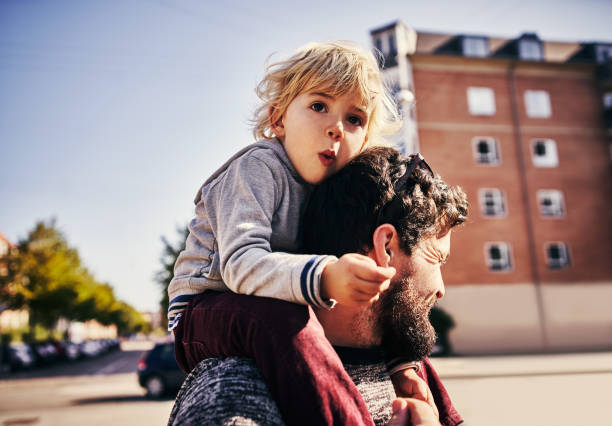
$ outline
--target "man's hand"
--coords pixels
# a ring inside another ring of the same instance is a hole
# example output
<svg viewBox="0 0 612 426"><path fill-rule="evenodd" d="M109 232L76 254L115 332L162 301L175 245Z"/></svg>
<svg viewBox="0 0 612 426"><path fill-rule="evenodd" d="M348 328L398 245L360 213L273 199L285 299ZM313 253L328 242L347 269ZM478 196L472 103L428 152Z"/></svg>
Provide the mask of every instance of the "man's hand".
<svg viewBox="0 0 612 426"><path fill-rule="evenodd" d="M378 299L380 293L388 288L391 279L395 274L395 267L379 267L373 259L360 254L350 253L342 256L336 261L328 263L323 270L321 281L321 296L325 299L335 299L340 305L355 306L371 303Z"/></svg>
<svg viewBox="0 0 612 426"><path fill-rule="evenodd" d="M412 398L398 398L393 401L392 409L393 413L392 417L387 426L439 426L441 425L438 419L437 413L434 413L430 405L420 400Z"/></svg>
<svg viewBox="0 0 612 426"><path fill-rule="evenodd" d="M429 404L437 419L440 416L432 394L426 382L420 377L419 377L414 369L408 368L394 373L391 377L396 393L400 397L417 399L425 402Z"/></svg>

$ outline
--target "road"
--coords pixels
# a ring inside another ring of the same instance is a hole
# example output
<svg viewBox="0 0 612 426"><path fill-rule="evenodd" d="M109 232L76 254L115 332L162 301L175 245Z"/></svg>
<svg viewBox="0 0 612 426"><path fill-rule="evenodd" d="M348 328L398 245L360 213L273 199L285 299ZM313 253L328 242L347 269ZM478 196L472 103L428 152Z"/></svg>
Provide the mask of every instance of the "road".
<svg viewBox="0 0 612 426"><path fill-rule="evenodd" d="M433 361L456 406L465 419L467 426L573 426L612 425L608 412L612 397L609 389L612 382L612 352L603 353L447 358L438 358ZM145 399L143 390L137 384L136 363L145 347L141 345L124 346L122 350L95 360L66 364L0 378L0 426L40 425L45 426L107 425L111 423L115 426L165 425L172 406L173 400L151 401Z"/></svg>
<svg viewBox="0 0 612 426"><path fill-rule="evenodd" d="M126 345L121 350L96 359L66 364L4 376L0 382L0 426L33 425L49 426L104 425L112 424L117 426L166 425L173 402L172 400L150 401L144 398L144 393L137 383L136 364L139 357L149 345Z"/></svg>

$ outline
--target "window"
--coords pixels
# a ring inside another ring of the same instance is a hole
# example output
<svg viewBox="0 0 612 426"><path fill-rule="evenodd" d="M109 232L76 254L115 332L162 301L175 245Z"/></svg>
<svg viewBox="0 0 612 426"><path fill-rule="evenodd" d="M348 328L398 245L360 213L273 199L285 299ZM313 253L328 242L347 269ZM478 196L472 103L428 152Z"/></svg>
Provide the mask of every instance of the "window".
<svg viewBox="0 0 612 426"><path fill-rule="evenodd" d="M612 45L598 45L597 48L597 62L600 63L604 63L611 59L612 59Z"/></svg>
<svg viewBox="0 0 612 426"><path fill-rule="evenodd" d="M543 58L542 46L540 41L529 39L522 39L519 43L519 55L521 59L526 60L542 60Z"/></svg>
<svg viewBox="0 0 612 426"><path fill-rule="evenodd" d="M606 92L603 96L603 104L605 108L611 108L612 106L612 92Z"/></svg>
<svg viewBox="0 0 612 426"><path fill-rule="evenodd" d="M496 165L500 164L500 158L498 141L496 139L488 137L478 137L473 139L474 155L477 163L482 164L492 165Z"/></svg>
<svg viewBox="0 0 612 426"><path fill-rule="evenodd" d="M546 256L548 269L560 269L568 267L570 265L570 261L568 248L566 244L562 242L554 242L545 244Z"/></svg>
<svg viewBox="0 0 612 426"><path fill-rule="evenodd" d="M532 159L534 166L539 167L558 167L558 160L556 144L554 140L549 139L533 140L532 143Z"/></svg>
<svg viewBox="0 0 612 426"><path fill-rule="evenodd" d="M378 51L383 52L382 40L380 36L376 36L374 40L375 46L375 47Z"/></svg>
<svg viewBox="0 0 612 426"><path fill-rule="evenodd" d="M501 190L497 189L480 189L479 192L479 198L481 210L484 216L492 217L496 217L505 216L506 212L505 204L505 198Z"/></svg>
<svg viewBox="0 0 612 426"><path fill-rule="evenodd" d="M496 110L494 92L491 88L481 87L470 87L467 89L468 105L470 114L475 115L494 115Z"/></svg>
<svg viewBox="0 0 612 426"><path fill-rule="evenodd" d="M389 54L393 55L398 53L397 52L396 42L395 35L392 33L390 33L388 37L389 47Z"/></svg>
<svg viewBox="0 0 612 426"><path fill-rule="evenodd" d="M492 271L512 271L511 253L510 246L506 243L500 242L485 243L485 256L488 268Z"/></svg>
<svg viewBox="0 0 612 426"><path fill-rule="evenodd" d="M524 94L524 98L527 116L533 118L548 118L552 116L550 98L548 92L540 90L527 90Z"/></svg>
<svg viewBox="0 0 612 426"><path fill-rule="evenodd" d="M487 38L481 37L463 37L463 53L465 56L476 57L486 57L489 53L488 42Z"/></svg>
<svg viewBox="0 0 612 426"><path fill-rule="evenodd" d="M541 215L545 217L563 217L565 213L564 201L562 191L554 190L539 190L537 193L537 197Z"/></svg>

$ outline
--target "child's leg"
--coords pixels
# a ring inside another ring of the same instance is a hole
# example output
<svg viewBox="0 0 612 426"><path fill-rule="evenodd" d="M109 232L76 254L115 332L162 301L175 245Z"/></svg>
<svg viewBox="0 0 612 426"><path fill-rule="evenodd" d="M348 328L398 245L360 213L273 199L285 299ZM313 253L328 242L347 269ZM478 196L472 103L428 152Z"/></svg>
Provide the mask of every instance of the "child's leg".
<svg viewBox="0 0 612 426"><path fill-rule="evenodd" d="M372 425L373 421L361 396L328 340L312 309L280 300L258 297L209 291L195 298L185 311L176 332L176 345L177 359L183 368L192 369L200 360L211 357L240 356L252 357L264 376L272 395L275 399L284 418L289 425Z"/></svg>

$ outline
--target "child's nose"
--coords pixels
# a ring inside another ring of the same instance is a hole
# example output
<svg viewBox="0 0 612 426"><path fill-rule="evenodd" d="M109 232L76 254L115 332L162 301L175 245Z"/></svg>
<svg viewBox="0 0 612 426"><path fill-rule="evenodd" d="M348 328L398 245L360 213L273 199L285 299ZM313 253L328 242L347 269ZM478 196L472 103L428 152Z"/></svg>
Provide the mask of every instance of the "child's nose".
<svg viewBox="0 0 612 426"><path fill-rule="evenodd" d="M343 127L341 121L335 121L335 122L331 124L327 130L327 135L331 138L335 140L339 140L343 138L344 134Z"/></svg>

